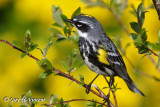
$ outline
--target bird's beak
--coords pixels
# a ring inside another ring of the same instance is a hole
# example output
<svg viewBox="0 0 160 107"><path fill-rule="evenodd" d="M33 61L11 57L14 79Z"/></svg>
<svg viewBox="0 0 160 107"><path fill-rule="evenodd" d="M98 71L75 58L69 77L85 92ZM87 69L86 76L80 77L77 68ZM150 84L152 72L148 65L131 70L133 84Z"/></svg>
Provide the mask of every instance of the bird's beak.
<svg viewBox="0 0 160 107"><path fill-rule="evenodd" d="M72 23L73 21L70 19L64 19L64 21Z"/></svg>

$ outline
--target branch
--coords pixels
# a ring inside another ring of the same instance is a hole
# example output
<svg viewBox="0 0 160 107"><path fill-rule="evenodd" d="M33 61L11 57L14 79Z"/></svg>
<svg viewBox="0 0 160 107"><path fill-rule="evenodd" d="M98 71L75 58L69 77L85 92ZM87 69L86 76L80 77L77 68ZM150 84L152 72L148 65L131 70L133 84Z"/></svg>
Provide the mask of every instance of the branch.
<svg viewBox="0 0 160 107"><path fill-rule="evenodd" d="M57 73L58 74L62 75L77 83L80 84L81 82L76 79L69 74L67 74L55 68L52 69L55 70ZM13 48L22 52L24 53L26 52L18 48L6 40L1 40L0 38L0 42L3 42L9 45ZM105 97L101 95L101 94L94 91L95 90L90 89L90 93L91 92L101 98L105 98ZM32 58L36 60L36 61L40 61L41 60L32 55L28 53L27 55ZM82 86L85 88L88 86L85 84Z"/></svg>
<svg viewBox="0 0 160 107"><path fill-rule="evenodd" d="M101 103L93 100L81 99L74 99L70 100L61 102L57 102L53 104L46 104L44 105L49 106L63 103L67 103L75 101L84 101L93 102L99 104L103 104ZM106 105L104 104L104 106L108 106Z"/></svg>

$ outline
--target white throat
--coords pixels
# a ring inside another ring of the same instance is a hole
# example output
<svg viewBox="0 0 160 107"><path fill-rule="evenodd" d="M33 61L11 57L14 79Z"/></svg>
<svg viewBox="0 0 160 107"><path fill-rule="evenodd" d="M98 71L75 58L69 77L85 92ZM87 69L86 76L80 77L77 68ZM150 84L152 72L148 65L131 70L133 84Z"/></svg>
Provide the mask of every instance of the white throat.
<svg viewBox="0 0 160 107"><path fill-rule="evenodd" d="M77 29L78 32L80 37L82 37L86 38L88 35L88 33L84 33Z"/></svg>
<svg viewBox="0 0 160 107"><path fill-rule="evenodd" d="M76 29L78 32L80 37L82 37L86 38L88 34L89 33L84 33L77 29L75 25L73 25Z"/></svg>

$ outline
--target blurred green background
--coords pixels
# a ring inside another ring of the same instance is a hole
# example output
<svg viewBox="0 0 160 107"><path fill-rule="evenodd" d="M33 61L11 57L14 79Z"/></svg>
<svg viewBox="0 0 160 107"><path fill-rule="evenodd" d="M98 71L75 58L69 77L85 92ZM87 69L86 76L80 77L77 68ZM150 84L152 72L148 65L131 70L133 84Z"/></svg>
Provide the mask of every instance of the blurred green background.
<svg viewBox="0 0 160 107"><path fill-rule="evenodd" d="M130 47L127 50L127 56L137 68L141 71L160 78L160 73L156 69L152 62L146 57L141 59L143 55L138 54L137 50L134 46L131 39L129 37L123 30L109 11L103 8L98 7L90 8L86 8L86 5L79 0L0 0L0 39L4 39L9 41L18 40L24 42L24 34L27 29L30 29L32 36L32 42L39 44L39 48L44 48L46 45L51 34L48 29L48 27L51 27L54 22L52 18L52 14L51 7L53 5L60 6L64 13L70 18L73 12L80 6L83 13L91 15L98 19L104 28L106 32L111 38L114 36L122 36L122 46L128 43L132 43ZM59 99L61 96L64 100L77 99L97 99L100 103L103 100L91 93L86 95L84 87L79 88L78 84L74 83L70 85L71 81L65 78L57 76L51 75L45 79L38 78L38 76L42 71L38 66L35 60L28 57L22 59L18 56L22 53L13 49L6 44L0 42L0 107L6 107L10 101L6 102L2 99L6 96L9 98L13 97L16 98L21 98L21 95L26 93L28 90L32 90L32 97L39 98L45 98L45 102L39 102L37 107L45 103L49 103L49 99L51 94L58 95ZM115 79L115 83L118 83L118 87L123 88L117 91L116 95L119 107L160 107L160 92L159 94L160 86L160 82L154 80L142 75L135 72L124 56L124 59L130 76L141 90L145 93L146 97L143 97L137 94L131 92L126 85L123 80L117 77ZM74 46L74 44L66 42L64 43L59 43L52 45L48 52L47 58L53 63L54 67L66 72L62 66L60 61L64 61ZM158 38L157 33L160 28L160 23L155 9L148 9L146 15L144 26L147 30L148 40L152 42L156 42ZM128 5L123 14L121 18L122 21L130 32L133 32L130 27L129 23L136 20L136 17L131 14L130 13L132 3L136 8L141 2L141 0L129 0ZM84 65L83 67L77 68L75 72L71 73L78 79L78 73L84 75L85 83L89 83L93 79L96 74L92 72ZM103 77L101 76L93 83L98 85L101 88L107 85ZM72 102L69 104L73 107L85 107L87 102L80 101L82 102ZM37 50L31 53L41 59L42 56L39 50ZM144 0L144 6L146 7L151 5L152 1ZM13 102L12 105L15 107L20 105L20 102L18 103ZM102 90L106 93L109 91L106 89ZM111 101L114 102L112 94L111 96ZM154 57L156 62L158 57Z"/></svg>

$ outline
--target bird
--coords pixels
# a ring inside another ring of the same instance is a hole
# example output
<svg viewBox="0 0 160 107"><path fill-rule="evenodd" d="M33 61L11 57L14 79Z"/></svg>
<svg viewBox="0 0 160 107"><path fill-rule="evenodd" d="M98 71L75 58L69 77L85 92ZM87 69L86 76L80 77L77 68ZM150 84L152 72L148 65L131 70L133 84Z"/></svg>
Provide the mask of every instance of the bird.
<svg viewBox="0 0 160 107"><path fill-rule="evenodd" d="M109 86L109 92L107 96L109 98L111 87L113 85L114 81L114 77L117 76L123 79L127 85L130 90L135 93L137 93L143 96L145 96L138 88L132 80L127 72L127 70L124 62L120 53L115 45L109 37L105 32L102 26L98 20L92 16L90 15L84 14L80 14L70 19L65 19L65 21L70 23L75 27L79 34L79 48L80 54L85 63L91 71L95 72L97 75L91 82L91 83L87 85L87 87L86 91L88 95L91 85L96 78L100 75L102 75L105 77L110 77Z"/></svg>

